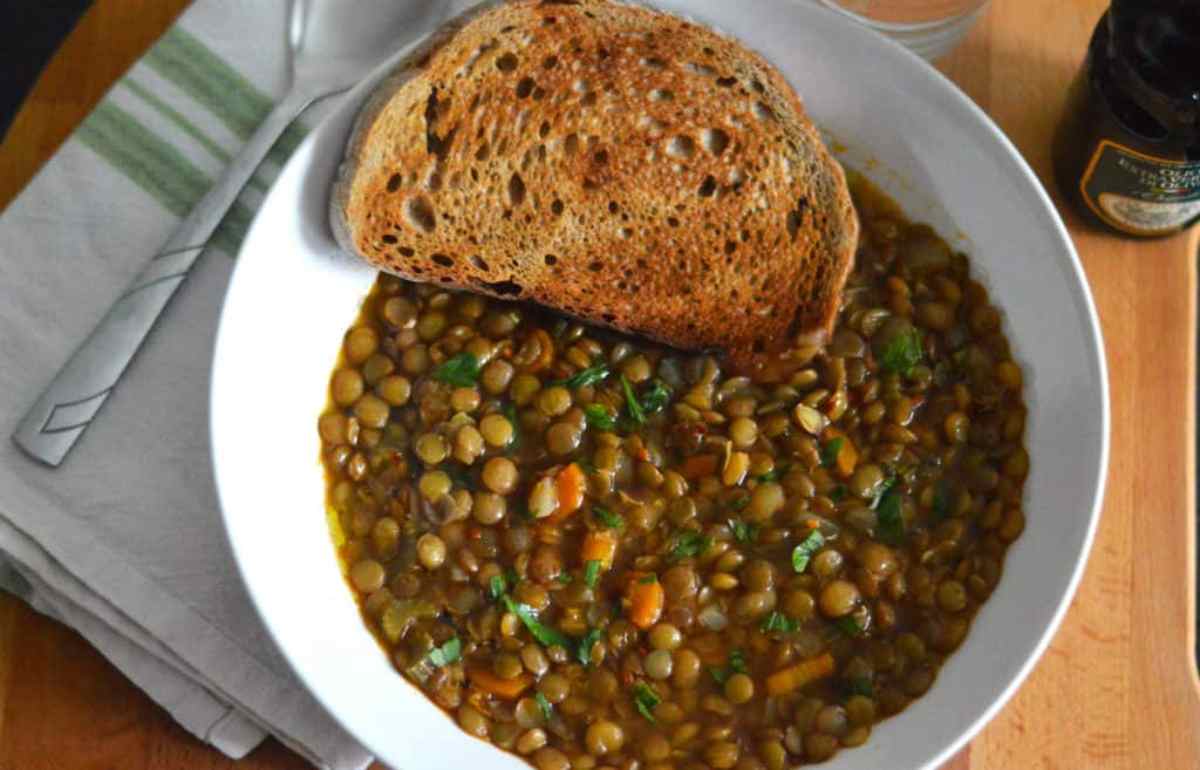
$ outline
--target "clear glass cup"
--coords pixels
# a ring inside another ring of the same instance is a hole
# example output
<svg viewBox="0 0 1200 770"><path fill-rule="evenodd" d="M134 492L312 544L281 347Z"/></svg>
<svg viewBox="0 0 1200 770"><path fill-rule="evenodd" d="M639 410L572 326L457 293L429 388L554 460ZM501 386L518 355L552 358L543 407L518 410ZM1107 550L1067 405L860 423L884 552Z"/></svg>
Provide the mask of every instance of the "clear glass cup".
<svg viewBox="0 0 1200 770"><path fill-rule="evenodd" d="M958 44L985 9L989 0L817 0L822 4L896 40L927 60L936 59L947 53Z"/></svg>

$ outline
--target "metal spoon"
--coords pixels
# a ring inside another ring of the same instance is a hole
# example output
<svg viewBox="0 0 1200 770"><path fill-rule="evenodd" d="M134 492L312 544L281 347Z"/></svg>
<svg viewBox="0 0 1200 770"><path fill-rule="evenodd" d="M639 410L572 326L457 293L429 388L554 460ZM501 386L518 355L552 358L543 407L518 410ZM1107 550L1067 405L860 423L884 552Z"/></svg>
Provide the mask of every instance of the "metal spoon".
<svg viewBox="0 0 1200 770"><path fill-rule="evenodd" d="M221 176L150 263L141 272L57 374L23 418L12 438L27 454L51 466L58 466L100 409L226 213L279 136L304 109L318 99L346 90L386 55L439 19L447 4L436 0L292 0L289 11L290 88Z"/></svg>

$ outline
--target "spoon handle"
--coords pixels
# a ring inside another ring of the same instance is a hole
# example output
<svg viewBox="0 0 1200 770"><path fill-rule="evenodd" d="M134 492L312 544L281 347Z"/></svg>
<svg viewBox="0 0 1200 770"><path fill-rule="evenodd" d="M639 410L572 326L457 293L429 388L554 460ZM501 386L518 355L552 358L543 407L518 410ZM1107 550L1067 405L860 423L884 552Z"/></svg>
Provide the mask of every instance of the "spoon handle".
<svg viewBox="0 0 1200 770"><path fill-rule="evenodd" d="M146 265L75 352L70 357L22 419L12 439L32 457L56 468L97 414L158 319L196 261L215 229L279 136L312 100L312 96L293 89L269 114L212 187L187 216L155 257Z"/></svg>

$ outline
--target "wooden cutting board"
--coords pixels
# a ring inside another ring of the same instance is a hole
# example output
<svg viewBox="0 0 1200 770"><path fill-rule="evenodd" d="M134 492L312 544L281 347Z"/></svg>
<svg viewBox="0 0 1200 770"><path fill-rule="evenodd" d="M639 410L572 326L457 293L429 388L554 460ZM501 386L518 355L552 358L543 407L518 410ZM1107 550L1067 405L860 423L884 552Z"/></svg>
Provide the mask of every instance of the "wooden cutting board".
<svg viewBox="0 0 1200 770"><path fill-rule="evenodd" d="M1200 767L1200 695L1194 662L1195 396L1197 232L1153 242L1133 242L1090 231L1069 211L1064 211L1096 298L1106 342L1112 400L1112 453L1104 517L1081 588L1050 649L1006 709L947 767L956 770L1134 770L1188 770ZM227 768L234 764L185 733L75 634L6 597L0 599L0 770L55 768ZM996 2L965 43L939 66L997 121L1053 193L1049 146L1066 87L1081 62L1089 34L1107 4L1101 0L1004 0ZM117 78L183 9L187 0L97 0L47 69L0 148L0 206L8 202ZM267 742L238 768L302 768L306 764L275 742ZM1029 511L1030 517L1057 515L1057 511Z"/></svg>

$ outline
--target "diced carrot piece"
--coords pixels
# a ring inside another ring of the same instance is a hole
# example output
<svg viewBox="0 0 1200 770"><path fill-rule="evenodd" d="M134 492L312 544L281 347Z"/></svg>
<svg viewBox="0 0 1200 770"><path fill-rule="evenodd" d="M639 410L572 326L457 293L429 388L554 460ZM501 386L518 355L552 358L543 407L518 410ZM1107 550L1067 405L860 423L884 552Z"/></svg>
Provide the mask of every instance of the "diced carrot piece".
<svg viewBox="0 0 1200 770"><path fill-rule="evenodd" d="M768 676L766 680L767 695L776 696L786 694L794 691L814 681L828 676L833 673L835 666L834 657L829 653L825 653L780 670Z"/></svg>
<svg viewBox="0 0 1200 770"><path fill-rule="evenodd" d="M558 507L553 514L542 520L548 523L558 523L577 511L582 505L586 488L586 477L583 471L577 463L571 463L558 472L555 478L555 486L558 503Z"/></svg>
<svg viewBox="0 0 1200 770"><path fill-rule="evenodd" d="M614 532L610 530L599 530L590 532L584 538L581 550L581 556L584 563L591 561L598 561L603 569L611 569L617 546L617 538Z"/></svg>
<svg viewBox="0 0 1200 770"><path fill-rule="evenodd" d="M718 459L716 455L710 454L691 455L682 462L680 472L683 477L689 480L694 480L715 474L718 467Z"/></svg>
<svg viewBox="0 0 1200 770"><path fill-rule="evenodd" d="M472 684L496 697L507 700L512 700L520 697L523 692L529 688L533 681L532 677L527 671L511 679L504 679L497 676L487 669L479 668L468 668L467 675Z"/></svg>
<svg viewBox="0 0 1200 770"><path fill-rule="evenodd" d="M665 600L665 593L661 584L656 579L648 580L649 575L632 581L627 589L628 611L630 620L641 629L647 629L655 624L661 616Z"/></svg>

